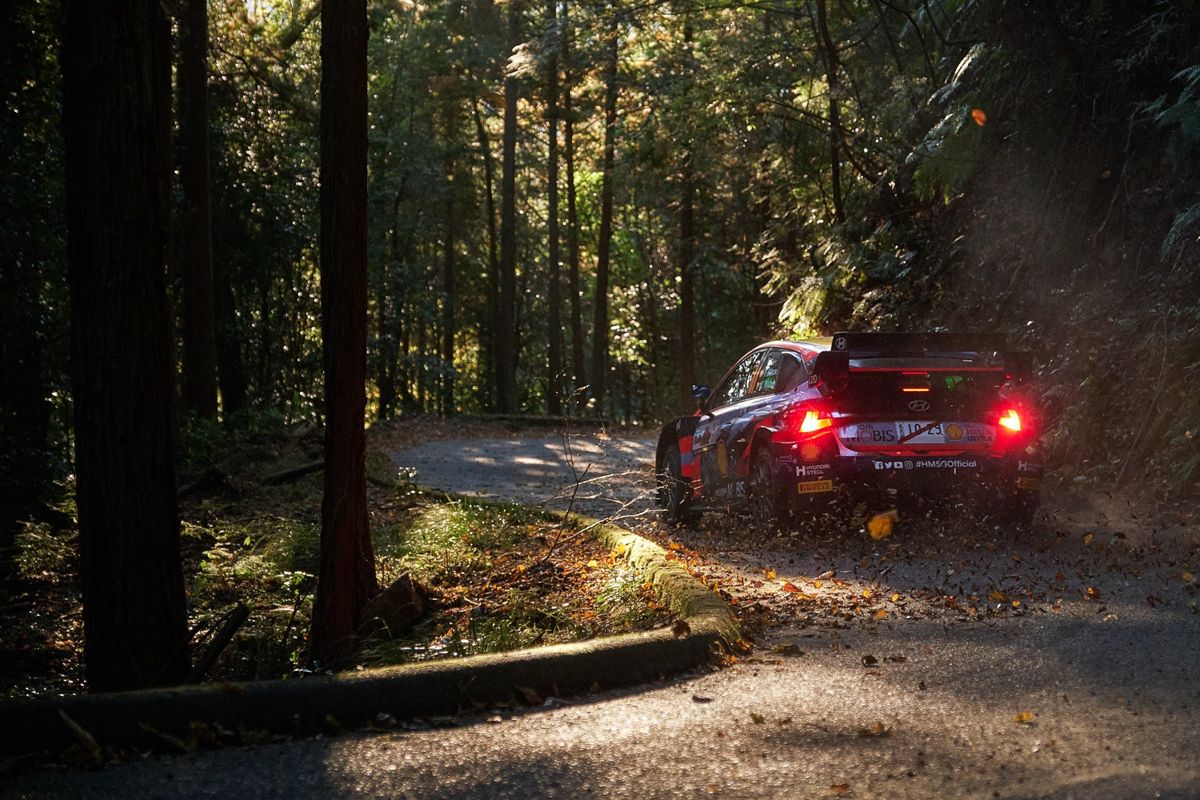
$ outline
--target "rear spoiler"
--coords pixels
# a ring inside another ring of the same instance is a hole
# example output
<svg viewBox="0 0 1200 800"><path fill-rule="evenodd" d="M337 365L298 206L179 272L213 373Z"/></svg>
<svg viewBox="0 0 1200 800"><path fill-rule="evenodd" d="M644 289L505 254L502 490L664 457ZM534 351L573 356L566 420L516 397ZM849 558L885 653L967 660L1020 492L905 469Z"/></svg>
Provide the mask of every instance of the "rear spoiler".
<svg viewBox="0 0 1200 800"><path fill-rule="evenodd" d="M818 379L827 383L834 392L844 389L848 378L850 360L869 358L897 358L966 353L975 353L992 363L996 369L1004 368L1008 381L1024 382L1032 375L1032 353L1020 351L1007 351L1007 337L1003 334L897 333L838 332L833 335L830 350L818 354L812 371Z"/></svg>

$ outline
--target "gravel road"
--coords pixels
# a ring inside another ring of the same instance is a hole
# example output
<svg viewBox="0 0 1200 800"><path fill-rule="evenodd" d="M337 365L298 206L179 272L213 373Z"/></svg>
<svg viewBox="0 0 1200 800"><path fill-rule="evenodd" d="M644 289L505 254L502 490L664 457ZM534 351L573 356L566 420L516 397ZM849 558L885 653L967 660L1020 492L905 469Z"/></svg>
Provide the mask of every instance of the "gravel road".
<svg viewBox="0 0 1200 800"><path fill-rule="evenodd" d="M926 519L904 520L891 537L874 543L851 521L780 534L759 530L728 514L712 514L697 528L665 528L644 514L628 522L663 542L675 542L696 573L717 584L757 634L754 648L725 669L698 673L634 690L555 701L540 709L495 709L410 729L156 758L97 772L20 773L0 789L3 797L476 798L511 797L759 797L1200 798L1200 619L1195 610L1196 538L1179 513L1138 518L1132 510L1069 497L1056 503L1049 518L1029 532L1002 529L951 508ZM558 495L573 482L561 437L434 442L395 454L398 465L416 468L425 485L532 501ZM571 439L575 470L621 477L591 484L576 505L591 513L643 511L652 441L642 439Z"/></svg>

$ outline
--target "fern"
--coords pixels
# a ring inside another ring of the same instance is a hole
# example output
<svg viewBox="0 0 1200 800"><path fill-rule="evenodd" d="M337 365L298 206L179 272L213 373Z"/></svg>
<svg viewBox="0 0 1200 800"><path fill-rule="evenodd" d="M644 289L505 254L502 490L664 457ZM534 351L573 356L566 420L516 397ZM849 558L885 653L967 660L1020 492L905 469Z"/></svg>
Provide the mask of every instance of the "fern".
<svg viewBox="0 0 1200 800"><path fill-rule="evenodd" d="M1158 112L1155 119L1162 126L1177 126L1181 134L1189 139L1200 141L1200 65L1194 65L1181 71L1174 76L1174 80L1186 82L1184 87L1175 103ZM1161 97L1151 108L1159 107L1165 103Z"/></svg>
<svg viewBox="0 0 1200 800"><path fill-rule="evenodd" d="M1176 216L1169 231L1164 238L1160 253L1161 258L1165 259L1172 250L1179 245L1186 231L1200 219L1200 202L1192 205Z"/></svg>

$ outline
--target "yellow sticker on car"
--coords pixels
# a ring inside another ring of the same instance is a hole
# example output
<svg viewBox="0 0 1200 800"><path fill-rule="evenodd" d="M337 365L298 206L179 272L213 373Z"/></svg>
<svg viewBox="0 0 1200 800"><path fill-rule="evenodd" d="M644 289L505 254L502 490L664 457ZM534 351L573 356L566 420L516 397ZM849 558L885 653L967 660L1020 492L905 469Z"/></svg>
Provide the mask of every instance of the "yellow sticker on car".
<svg viewBox="0 0 1200 800"><path fill-rule="evenodd" d="M815 481L799 482L796 487L799 494L827 492L833 490L833 480Z"/></svg>

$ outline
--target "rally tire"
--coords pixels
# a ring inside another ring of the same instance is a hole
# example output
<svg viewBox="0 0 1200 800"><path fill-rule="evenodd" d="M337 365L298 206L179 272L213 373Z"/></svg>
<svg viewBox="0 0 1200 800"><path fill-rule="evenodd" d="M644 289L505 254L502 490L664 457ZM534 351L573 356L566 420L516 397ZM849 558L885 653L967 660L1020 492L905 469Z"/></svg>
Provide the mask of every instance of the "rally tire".
<svg viewBox="0 0 1200 800"><path fill-rule="evenodd" d="M661 459L657 477L657 497L659 505L663 508L664 519L670 524L693 523L698 515L691 507L690 498L690 491L686 480L682 474L680 453L677 445L667 447Z"/></svg>
<svg viewBox="0 0 1200 800"><path fill-rule="evenodd" d="M753 452L750 472L747 482L747 497L750 510L755 521L767 526L783 526L788 522L790 509L788 503L788 497L779 487L775 475L775 461L768 447L759 447Z"/></svg>

